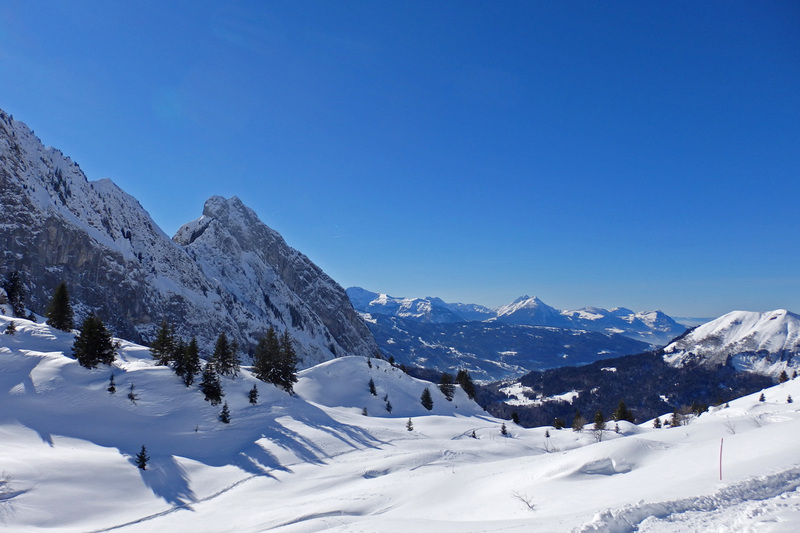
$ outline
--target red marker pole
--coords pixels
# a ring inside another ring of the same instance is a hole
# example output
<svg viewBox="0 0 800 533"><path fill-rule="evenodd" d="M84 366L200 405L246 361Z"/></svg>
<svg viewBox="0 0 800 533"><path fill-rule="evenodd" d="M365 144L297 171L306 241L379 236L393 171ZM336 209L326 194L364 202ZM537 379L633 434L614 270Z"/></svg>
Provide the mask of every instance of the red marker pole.
<svg viewBox="0 0 800 533"><path fill-rule="evenodd" d="M721 438L720 446L719 465L719 480L722 481L722 458L723 442L724 438Z"/></svg>

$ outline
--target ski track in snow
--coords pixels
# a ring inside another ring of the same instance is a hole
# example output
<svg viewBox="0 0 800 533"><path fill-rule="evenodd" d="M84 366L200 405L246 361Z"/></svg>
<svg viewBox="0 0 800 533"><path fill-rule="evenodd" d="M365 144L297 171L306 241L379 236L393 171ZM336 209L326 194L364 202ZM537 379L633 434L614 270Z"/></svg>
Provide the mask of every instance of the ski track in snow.
<svg viewBox="0 0 800 533"><path fill-rule="evenodd" d="M595 516L593 520L575 531L582 533L625 533L639 531L668 531L667 522L683 523L678 529L669 529L669 531L684 532L706 530L713 524L707 524L709 516L716 516L722 521L731 522L731 515L736 518L740 513L724 513L724 519L722 511L742 507L748 508L753 507L753 502L763 502L778 498L784 499L800 487L800 466L795 466L781 472L750 479L721 489L713 494L654 503L640 503L602 512ZM792 505L796 511L800 513L800 498ZM732 524L719 524L724 527Z"/></svg>

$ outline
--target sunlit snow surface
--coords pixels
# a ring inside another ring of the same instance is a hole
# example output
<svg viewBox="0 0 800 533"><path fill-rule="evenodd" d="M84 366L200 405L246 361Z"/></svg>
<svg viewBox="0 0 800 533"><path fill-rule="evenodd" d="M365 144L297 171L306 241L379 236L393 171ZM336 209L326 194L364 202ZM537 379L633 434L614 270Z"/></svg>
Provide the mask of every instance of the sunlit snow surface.
<svg viewBox="0 0 800 533"><path fill-rule="evenodd" d="M599 444L588 428L582 433L550 428L522 429L507 421L509 437L500 435L501 421L487 416L460 392L448 403L435 386L409 377L382 360L348 357L302 371L294 397L256 380L245 369L237 380L222 380L233 418L229 426L218 421L219 408L207 404L195 387L185 388L169 368L154 367L146 349L125 342L113 368L84 369L68 356L73 337L18 319L17 335L0 335L0 529L11 531L130 531L428 532L629 531L667 532L723 531L788 532L800 529L800 414L796 403L786 403L789 395L800 399L800 379L764 390L766 402L758 402L759 392L694 419L685 427L654 430L649 420L640 426L619 422L620 435L608 430ZM132 460L144 443L151 457L148 471L138 470ZM435 406L430 414L418 402L423 388L430 387ZM250 406L245 393L258 382L259 404ZM106 391L112 370L118 387L114 396ZM126 397L132 382L139 397L135 405ZM377 396L369 393L368 380L374 380ZM720 445L722 440L722 482L720 478ZM10 318L0 317L1 332ZM410 416L414 431L405 429Z"/></svg>

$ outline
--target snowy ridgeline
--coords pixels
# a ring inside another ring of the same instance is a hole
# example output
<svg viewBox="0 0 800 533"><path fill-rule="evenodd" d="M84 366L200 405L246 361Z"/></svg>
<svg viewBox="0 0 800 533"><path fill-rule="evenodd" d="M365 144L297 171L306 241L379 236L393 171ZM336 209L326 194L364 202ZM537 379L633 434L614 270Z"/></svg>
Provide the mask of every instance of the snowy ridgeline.
<svg viewBox="0 0 800 533"><path fill-rule="evenodd" d="M588 426L581 432L543 428L523 429L502 421L486 415L458 389L451 403L432 384L411 378L382 360L349 357L330 361L301 372L294 396L252 378L246 368L237 379L222 378L231 417L229 425L219 421L220 406L211 406L194 386L187 389L169 368L155 366L146 348L123 341L114 365L87 371L68 355L74 336L17 318L15 335L0 335L0 528L18 532L47 530L62 531L454 531L794 531L800 521L800 458L796 450L800 432L800 413L790 396L800 397L800 380L792 380L739 400L692 419L681 427L654 429L651 421L640 425L609 422L601 435ZM426 386L433 397L433 411L426 410L418 400ZM146 471L136 467L136 457L144 444L149 456ZM259 387L258 403L250 404L247 396L254 383ZM117 387L115 395L106 391L113 371ZM135 385L136 403L126 397L131 383ZM0 316L0 332L12 319Z"/></svg>

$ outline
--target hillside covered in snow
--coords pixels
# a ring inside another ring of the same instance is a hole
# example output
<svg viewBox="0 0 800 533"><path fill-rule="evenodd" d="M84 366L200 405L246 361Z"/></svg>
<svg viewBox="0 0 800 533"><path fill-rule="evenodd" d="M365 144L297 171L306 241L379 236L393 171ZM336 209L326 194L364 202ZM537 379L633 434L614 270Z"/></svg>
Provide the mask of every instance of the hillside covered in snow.
<svg viewBox="0 0 800 533"><path fill-rule="evenodd" d="M790 532L800 523L800 461L795 450L800 434L800 380L791 380L753 394L688 418L678 427L654 429L652 421L607 423L601 432L588 425L580 432L543 427L524 429L485 414L459 390L449 403L434 385L412 378L383 360L355 356L333 360L300 372L295 396L254 379L246 367L238 378L222 378L231 423L219 421L220 406L209 405L196 387L185 387L169 367L155 366L146 348L122 340L114 365L87 370L70 357L73 334L15 318L16 333L0 335L0 526L11 531L275 531L488 532L639 531L650 532L731 531ZM418 400L425 387L433 394L433 411L426 410ZM135 457L144 445L149 456L146 470L137 469ZM257 384L258 403L250 404L246 393ZM113 395L107 389L112 372L118 385ZM1 316L0 331L5 331L12 318ZM137 397L134 403L125 394L133 384Z"/></svg>

